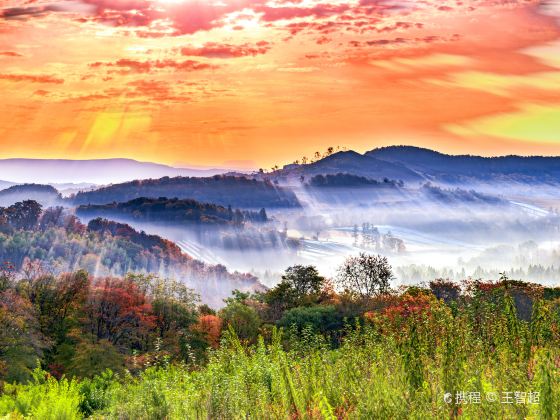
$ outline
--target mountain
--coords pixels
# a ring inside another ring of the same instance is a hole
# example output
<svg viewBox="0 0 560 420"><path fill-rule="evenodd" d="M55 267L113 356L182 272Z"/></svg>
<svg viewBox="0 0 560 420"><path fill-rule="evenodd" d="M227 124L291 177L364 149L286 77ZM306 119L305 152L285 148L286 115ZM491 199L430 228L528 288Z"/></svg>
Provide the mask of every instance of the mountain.
<svg viewBox="0 0 560 420"><path fill-rule="evenodd" d="M307 178L317 175L335 175L345 173L377 180L389 179L407 182L422 181L422 177L414 171L410 169L402 163L378 159L373 156L363 155L353 151L343 151L331 155L316 162L298 165L297 164L287 165L275 174L280 177L294 178L303 176Z"/></svg>
<svg viewBox="0 0 560 420"><path fill-rule="evenodd" d="M129 159L68 160L64 159L2 159L0 163L0 172L4 179L17 183L30 183L40 181L45 184L56 183L83 183L106 184L130 181L135 179L158 178L166 176L188 176L199 177L210 176L227 172L230 169L200 169L180 168L149 162L141 162Z"/></svg>
<svg viewBox="0 0 560 420"><path fill-rule="evenodd" d="M21 185L15 185L0 191L0 206L9 206L17 202L28 200L32 200L36 201L45 207L59 204L61 197L60 193L53 187L48 185L34 184L25 184Z"/></svg>
<svg viewBox="0 0 560 420"><path fill-rule="evenodd" d="M138 198L167 198L190 199L217 204L223 206L232 206L242 208L276 208L299 207L300 205L295 195L292 191L277 186L268 181L261 181L244 177L238 177L219 175L205 178L181 177L140 180L104 187L93 191L81 192L69 199L74 205L103 204L128 201Z"/></svg>
<svg viewBox="0 0 560 420"><path fill-rule="evenodd" d="M0 189L4 189L9 187L15 185L15 183L7 181L1 180L0 181Z"/></svg>
<svg viewBox="0 0 560 420"><path fill-rule="evenodd" d="M527 157L519 156L486 157L467 155L449 155L423 148L408 146L393 146L374 149L364 155L395 164L404 165L429 180L443 183L456 184L472 182L505 182L530 183L541 183L556 184L560 182L560 157L531 156Z"/></svg>

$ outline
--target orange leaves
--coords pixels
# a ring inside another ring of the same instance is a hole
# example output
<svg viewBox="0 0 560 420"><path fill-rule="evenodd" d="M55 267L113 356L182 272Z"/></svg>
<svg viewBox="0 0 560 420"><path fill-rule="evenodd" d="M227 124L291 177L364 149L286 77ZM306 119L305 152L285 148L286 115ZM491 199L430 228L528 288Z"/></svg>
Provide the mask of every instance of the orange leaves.
<svg viewBox="0 0 560 420"><path fill-rule="evenodd" d="M191 327L192 330L203 334L207 339L210 346L214 348L218 348L222 329L223 322L222 319L217 316L213 315L201 315L199 318L197 323Z"/></svg>

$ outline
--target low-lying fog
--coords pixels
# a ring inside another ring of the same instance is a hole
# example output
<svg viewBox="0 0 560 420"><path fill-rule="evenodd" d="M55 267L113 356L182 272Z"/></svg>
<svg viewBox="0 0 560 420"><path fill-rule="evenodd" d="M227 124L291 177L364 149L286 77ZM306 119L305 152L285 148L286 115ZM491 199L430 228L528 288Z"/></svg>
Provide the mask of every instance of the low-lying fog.
<svg viewBox="0 0 560 420"><path fill-rule="evenodd" d="M189 255L209 263L225 265L228 269L254 273L267 286L275 284L288 266L295 264L315 264L324 275L333 276L343 259L360 252L379 253L388 256L396 274L395 285L421 282L440 277L461 280L469 277L476 278L496 279L502 271L511 277L548 284L560 281L560 218L553 188L543 188L486 190L484 195L464 190L443 190L433 187L410 190L402 189L384 192L368 189L325 189L318 191L302 187L295 189L303 208L295 210L266 210L274 221L263 226L247 226L243 229L205 229L203 233L193 227L147 224L124 219L136 228L165 237L175 242Z"/></svg>

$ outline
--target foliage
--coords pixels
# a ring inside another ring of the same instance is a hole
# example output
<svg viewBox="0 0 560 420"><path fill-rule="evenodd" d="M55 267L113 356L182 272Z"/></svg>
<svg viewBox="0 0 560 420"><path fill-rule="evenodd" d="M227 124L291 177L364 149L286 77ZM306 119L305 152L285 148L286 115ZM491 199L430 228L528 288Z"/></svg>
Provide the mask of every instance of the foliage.
<svg viewBox="0 0 560 420"><path fill-rule="evenodd" d="M141 221L175 223L190 223L204 225L240 225L246 222L256 222L261 223L269 221L264 208L259 211L233 210L230 206L226 207L208 203L204 203L191 199L163 198L144 198L140 197L126 202L116 202L99 205L81 205L76 210L77 214L85 216L113 216L126 217Z"/></svg>
<svg viewBox="0 0 560 420"><path fill-rule="evenodd" d="M300 299L289 279L282 283L293 291L292 307L283 310L279 319L273 321L289 333L287 337L276 326L262 325L269 314L269 292L257 294L236 291L217 314L198 304L191 290L153 276L133 275L122 278L84 279L82 272L64 278L45 275L8 279L0 301L1 321L11 328L2 331L2 378L6 380L7 364L17 360L16 353L27 354L20 376L12 374L13 385L4 381L0 405L0 417L25 418L181 419L186 418L348 419L391 418L435 419L516 418L555 419L560 411L560 301L554 295L547 300L542 288L502 276L497 282L471 281L458 285L442 280L431 283L430 288L412 287L376 295L338 294L322 281L320 293L308 286ZM41 368L50 368L55 361L61 366L56 375L30 369L30 359L40 360ZM68 289L67 280L71 278L79 285ZM344 319L343 315L354 311L356 319ZM499 403L509 394L512 403ZM495 394L498 402L486 398Z"/></svg>
<svg viewBox="0 0 560 420"><path fill-rule="evenodd" d="M234 289L250 289L259 288L258 280L250 274L231 273L222 265L209 265L194 259L183 253L177 245L158 236L137 231L128 225L103 219L95 219L85 226L73 216L67 214L59 208L46 209L41 215L27 222L21 222L3 218L0 208L0 261L6 261L12 264L16 272L20 272L30 263L34 264L39 261L43 272L58 274L83 269L96 276L124 276L130 272L147 274L153 273L166 277L182 279L201 294L207 302L217 305ZM0 276L0 290L4 280Z"/></svg>
<svg viewBox="0 0 560 420"><path fill-rule="evenodd" d="M340 286L345 289L358 294L363 297L371 297L387 293L389 289L389 283L393 276L390 266L386 257L378 255L370 255L363 253L356 257L349 257L340 268L338 274L337 281Z"/></svg>
<svg viewBox="0 0 560 420"><path fill-rule="evenodd" d="M233 301L220 311L220 316L223 320L224 324L235 332L239 338L243 340L254 341L258 334L261 321L256 311L252 308L237 301Z"/></svg>
<svg viewBox="0 0 560 420"><path fill-rule="evenodd" d="M280 207L299 207L299 203L294 193L287 189L279 187L268 181L260 181L244 177L217 175L210 177L165 177L158 179L139 180L105 187L93 191L79 192L71 200L74 205L103 204L126 201L141 197L153 198L164 197L175 197L181 199L192 199L226 206L230 205L243 208Z"/></svg>
<svg viewBox="0 0 560 420"><path fill-rule="evenodd" d="M314 331L324 333L340 329L343 324L342 320L336 309L333 305L315 305L308 307L297 307L286 311L278 323L280 326L288 328L295 325L299 331L306 327L310 327Z"/></svg>
<svg viewBox="0 0 560 420"><path fill-rule="evenodd" d="M368 178L347 173L339 173L337 174L331 174L323 175L321 174L313 176L308 182L308 186L312 187L333 188L351 188L364 187L373 188L375 187L390 188L404 187L404 183L401 181L390 180L386 178L382 181L380 181Z"/></svg>

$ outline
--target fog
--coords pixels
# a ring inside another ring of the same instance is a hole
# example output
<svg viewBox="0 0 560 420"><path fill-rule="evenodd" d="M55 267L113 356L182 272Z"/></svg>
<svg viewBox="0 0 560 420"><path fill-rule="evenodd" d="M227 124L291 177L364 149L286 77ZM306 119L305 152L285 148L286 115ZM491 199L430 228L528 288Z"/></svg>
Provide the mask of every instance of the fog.
<svg viewBox="0 0 560 420"><path fill-rule="evenodd" d="M441 277L459 280L470 278L496 279L502 271L512 277L551 285L560 279L560 218L552 189L548 187L516 188L488 188L482 193L466 189L447 189L428 185L419 188L375 189L330 188L321 190L299 187L294 189L303 207L299 209L283 210L267 209L271 222L261 225L246 224L243 228L222 227L174 226L168 224L140 223L133 220L121 220L149 233L160 235L177 243L183 251L195 258L213 264L222 264L232 271L249 272L255 275L267 286L273 286L287 267L296 264L314 264L325 276L334 276L338 267L346 257L362 252L383 254L388 257L396 276L394 285L417 283Z"/></svg>

